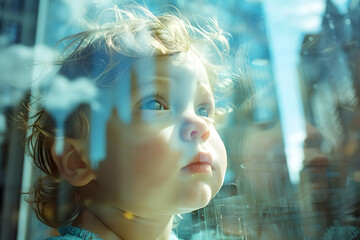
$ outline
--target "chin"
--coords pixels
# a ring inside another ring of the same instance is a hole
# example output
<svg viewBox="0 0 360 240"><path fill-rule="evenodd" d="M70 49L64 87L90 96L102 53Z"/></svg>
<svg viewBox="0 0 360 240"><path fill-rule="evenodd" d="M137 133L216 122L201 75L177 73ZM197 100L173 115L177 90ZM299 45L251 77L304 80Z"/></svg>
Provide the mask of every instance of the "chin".
<svg viewBox="0 0 360 240"><path fill-rule="evenodd" d="M215 194L209 185L204 184L199 188L194 188L190 191L182 196L179 200L180 200L180 209L179 214L191 212L204 207L207 206L210 201Z"/></svg>

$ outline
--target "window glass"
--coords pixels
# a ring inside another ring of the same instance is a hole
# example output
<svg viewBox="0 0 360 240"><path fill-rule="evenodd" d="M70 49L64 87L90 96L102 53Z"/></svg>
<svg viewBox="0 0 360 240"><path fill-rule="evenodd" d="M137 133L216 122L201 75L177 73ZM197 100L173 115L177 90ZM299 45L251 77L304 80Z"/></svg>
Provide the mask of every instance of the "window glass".
<svg viewBox="0 0 360 240"><path fill-rule="evenodd" d="M360 239L360 172L358 131L360 127L359 98L359 49L360 0L314 0L297 1L236 0L232 1L206 0L187 1L181 0L131 1L0 0L0 229L1 239L61 239L59 235L85 239Z"/></svg>

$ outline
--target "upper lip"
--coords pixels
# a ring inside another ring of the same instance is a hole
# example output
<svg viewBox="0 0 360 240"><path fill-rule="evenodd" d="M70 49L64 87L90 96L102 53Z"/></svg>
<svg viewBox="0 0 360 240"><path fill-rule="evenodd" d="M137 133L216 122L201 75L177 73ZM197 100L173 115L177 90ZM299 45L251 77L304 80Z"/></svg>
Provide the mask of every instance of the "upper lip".
<svg viewBox="0 0 360 240"><path fill-rule="evenodd" d="M196 154L194 158L190 161L188 165L184 166L186 167L189 166L193 164L203 164L201 163L205 164L212 165L212 157L210 153L202 152L198 152L200 153Z"/></svg>

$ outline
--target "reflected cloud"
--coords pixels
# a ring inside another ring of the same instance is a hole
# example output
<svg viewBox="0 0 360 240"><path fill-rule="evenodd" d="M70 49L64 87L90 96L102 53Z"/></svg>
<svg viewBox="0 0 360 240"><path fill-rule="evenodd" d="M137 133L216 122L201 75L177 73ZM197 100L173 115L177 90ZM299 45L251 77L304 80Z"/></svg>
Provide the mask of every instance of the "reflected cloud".
<svg viewBox="0 0 360 240"><path fill-rule="evenodd" d="M49 71L49 64L52 63L56 55L52 49L42 46L29 47L24 45L12 45L6 48L0 49L0 111L6 107L10 107L14 106L20 102L23 96L24 92L30 89L31 84L41 79L41 75ZM41 67L41 71L35 71L35 69L39 70Z"/></svg>
<svg viewBox="0 0 360 240"><path fill-rule="evenodd" d="M58 75L53 81L53 83L48 90L44 93L43 105L46 110L53 116L55 120L57 125L57 129L56 144L55 151L57 155L61 155L63 150L64 126L65 121L68 116L81 104L86 103L95 105L95 100L94 102L97 92L97 90L93 84L90 79L84 78L78 78L74 80L70 81L65 77Z"/></svg>

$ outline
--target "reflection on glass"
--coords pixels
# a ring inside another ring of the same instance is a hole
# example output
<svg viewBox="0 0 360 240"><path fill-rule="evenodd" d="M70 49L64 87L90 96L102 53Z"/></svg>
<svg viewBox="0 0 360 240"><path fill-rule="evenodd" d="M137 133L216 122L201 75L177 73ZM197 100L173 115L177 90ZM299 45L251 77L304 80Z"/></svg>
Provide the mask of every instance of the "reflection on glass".
<svg viewBox="0 0 360 240"><path fill-rule="evenodd" d="M359 108L360 0L272 1L200 1L144 1L145 8L122 1L75 1L64 0L16 1L0 0L0 143L1 239L44 239L51 236L70 234L84 238L98 236L103 239L184 239L189 240L216 239L360 239L360 176L359 149L360 113ZM28 141L28 153L23 161L25 136ZM37 25L37 36L30 34ZM28 130L22 134L16 128ZM29 12L38 7L38 12Z"/></svg>

